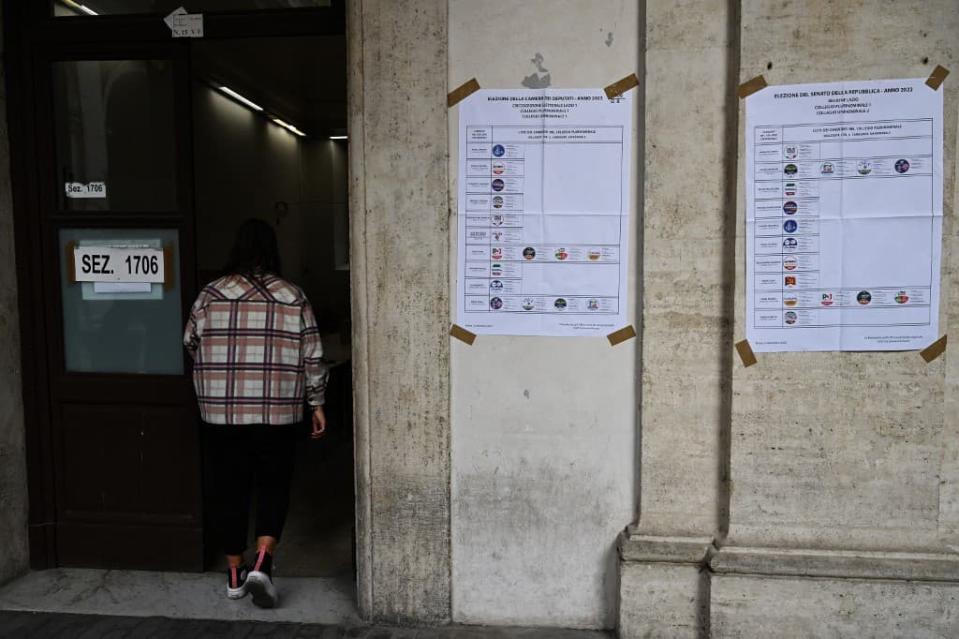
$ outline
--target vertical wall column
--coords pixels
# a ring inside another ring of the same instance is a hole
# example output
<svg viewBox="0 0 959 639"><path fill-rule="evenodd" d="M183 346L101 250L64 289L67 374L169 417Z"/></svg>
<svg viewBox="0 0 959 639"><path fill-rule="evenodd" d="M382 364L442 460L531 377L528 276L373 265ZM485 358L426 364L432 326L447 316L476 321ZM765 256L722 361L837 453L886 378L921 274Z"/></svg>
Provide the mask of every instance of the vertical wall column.
<svg viewBox="0 0 959 639"><path fill-rule="evenodd" d="M391 622L439 623L450 619L449 418L447 113L447 0L354 0L348 3L352 289L357 472L359 604L364 617Z"/></svg>
<svg viewBox="0 0 959 639"><path fill-rule="evenodd" d="M727 0L686 2L646 1L645 166L643 269L641 480L638 524L621 537L621 578L619 632L622 637L659 636L698 637L707 624L708 582L702 568L715 536L722 527L726 499L724 487L725 434L729 411L728 369L731 363L730 307L732 291L732 240L735 196L727 164L735 148L735 88L736 76L735 33L736 13Z"/></svg>
<svg viewBox="0 0 959 639"><path fill-rule="evenodd" d="M0 408L0 474L0 536L6 548L0 555L0 584L24 572L28 566L27 527L27 491L23 408L17 278L17 272L14 247L13 210L11 194L10 158L7 131L6 100L6 87L0 82Z"/></svg>

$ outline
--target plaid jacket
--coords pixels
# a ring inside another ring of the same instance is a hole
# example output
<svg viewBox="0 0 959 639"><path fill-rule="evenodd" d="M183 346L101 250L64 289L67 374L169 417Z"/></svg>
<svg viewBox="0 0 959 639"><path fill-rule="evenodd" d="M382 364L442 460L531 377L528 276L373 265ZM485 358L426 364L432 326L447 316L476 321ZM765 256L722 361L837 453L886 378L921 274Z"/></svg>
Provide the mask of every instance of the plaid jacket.
<svg viewBox="0 0 959 639"><path fill-rule="evenodd" d="M296 286L276 276L267 275L257 280L233 274L213 282L203 289L194 304L185 330L184 343L194 360L193 378L202 419L211 424L292 424L302 420L304 397L311 406L323 405L328 371L322 360L321 340L312 309L304 293Z"/></svg>

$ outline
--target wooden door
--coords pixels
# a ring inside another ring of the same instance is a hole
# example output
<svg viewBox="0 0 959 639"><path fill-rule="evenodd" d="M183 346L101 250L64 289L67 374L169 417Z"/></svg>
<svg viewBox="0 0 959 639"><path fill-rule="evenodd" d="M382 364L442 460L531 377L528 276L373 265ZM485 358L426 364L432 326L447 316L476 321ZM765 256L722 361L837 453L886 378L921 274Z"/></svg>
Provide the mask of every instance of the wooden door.
<svg viewBox="0 0 959 639"><path fill-rule="evenodd" d="M47 310L45 327L50 388L51 451L55 500L55 544L56 565L179 570L202 570L203 549L199 436L188 360L181 345L182 326L195 294L194 241L188 48L181 42L165 44L82 44L46 46L35 54L35 74L38 126L36 130L39 168L37 181L43 256L43 293ZM121 249L127 246L164 251L164 282L135 286L84 281L73 262L76 248Z"/></svg>

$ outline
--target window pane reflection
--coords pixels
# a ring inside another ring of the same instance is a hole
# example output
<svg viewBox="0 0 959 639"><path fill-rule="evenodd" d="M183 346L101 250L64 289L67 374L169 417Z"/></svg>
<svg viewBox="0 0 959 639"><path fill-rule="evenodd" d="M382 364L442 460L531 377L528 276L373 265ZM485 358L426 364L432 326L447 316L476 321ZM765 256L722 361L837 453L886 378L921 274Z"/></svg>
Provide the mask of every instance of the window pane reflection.
<svg viewBox="0 0 959 639"><path fill-rule="evenodd" d="M128 210L133 211L171 211L177 208L174 118L174 91L173 62L165 60L108 60L104 61L68 61L53 63L54 113L56 130L57 184L60 210L79 211ZM102 191L85 193L81 190L92 183L102 185ZM68 184L79 191L68 197L66 188Z"/></svg>

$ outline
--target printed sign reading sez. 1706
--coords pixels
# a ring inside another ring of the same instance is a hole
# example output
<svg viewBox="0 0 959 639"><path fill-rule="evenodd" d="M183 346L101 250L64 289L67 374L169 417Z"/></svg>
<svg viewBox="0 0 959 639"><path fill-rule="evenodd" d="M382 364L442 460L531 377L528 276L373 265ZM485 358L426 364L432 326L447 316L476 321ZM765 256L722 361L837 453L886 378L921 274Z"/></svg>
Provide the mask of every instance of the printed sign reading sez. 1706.
<svg viewBox="0 0 959 639"><path fill-rule="evenodd" d="M77 247L74 254L75 280L80 282L164 283L164 250L147 248Z"/></svg>

